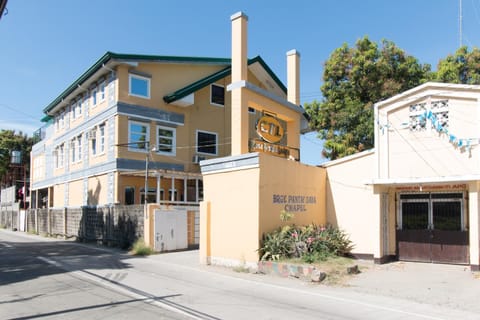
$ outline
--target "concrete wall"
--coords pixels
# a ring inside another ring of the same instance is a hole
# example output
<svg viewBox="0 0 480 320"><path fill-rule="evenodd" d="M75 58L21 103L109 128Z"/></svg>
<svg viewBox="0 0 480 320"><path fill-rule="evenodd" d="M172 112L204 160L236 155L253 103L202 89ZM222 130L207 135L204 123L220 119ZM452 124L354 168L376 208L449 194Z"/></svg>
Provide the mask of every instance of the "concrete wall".
<svg viewBox="0 0 480 320"><path fill-rule="evenodd" d="M377 198L374 193L373 186L365 185L365 181L372 178L374 166L374 156L373 152L366 152L348 157L327 163L323 165L327 172L326 183L326 212L327 222L333 226L341 228L348 234L354 245L353 252L359 254L368 254L373 256L376 246L379 242L379 234L375 231L379 223L377 208L376 204Z"/></svg>
<svg viewBox="0 0 480 320"><path fill-rule="evenodd" d="M68 238L73 237L83 241L97 241L107 244L127 248L132 245L135 240L143 238L144 226L144 206L119 206L109 207L84 207L52 209L34 209L28 210L27 221L27 231L37 233L42 235ZM0 214L0 223L3 218L3 214Z"/></svg>
<svg viewBox="0 0 480 320"><path fill-rule="evenodd" d="M283 225L288 224L295 224L299 225L313 223L321 225L326 223L325 204L322 196L325 192L325 169L308 166L295 162L261 153L253 153L243 155L218 159L202 162L202 172L204 176L204 201L201 205L200 212L200 256L203 263L230 265L236 265L245 264L254 267L259 258L258 251L263 234ZM282 210L290 211L294 214L293 219L285 223L281 221L280 214Z"/></svg>

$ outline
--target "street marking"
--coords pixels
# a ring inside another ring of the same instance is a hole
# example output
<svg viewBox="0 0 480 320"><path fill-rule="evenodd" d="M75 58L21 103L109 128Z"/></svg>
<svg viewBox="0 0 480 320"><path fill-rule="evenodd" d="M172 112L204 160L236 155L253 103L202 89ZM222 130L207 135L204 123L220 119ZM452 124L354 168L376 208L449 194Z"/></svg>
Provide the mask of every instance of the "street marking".
<svg viewBox="0 0 480 320"><path fill-rule="evenodd" d="M62 267L61 264L55 261L44 257L39 256L37 257L36 258L42 261L55 266L56 267L60 268Z"/></svg>
<svg viewBox="0 0 480 320"><path fill-rule="evenodd" d="M15 247L11 245L6 243L0 243L0 245L1 245L6 248L9 248L10 249Z"/></svg>

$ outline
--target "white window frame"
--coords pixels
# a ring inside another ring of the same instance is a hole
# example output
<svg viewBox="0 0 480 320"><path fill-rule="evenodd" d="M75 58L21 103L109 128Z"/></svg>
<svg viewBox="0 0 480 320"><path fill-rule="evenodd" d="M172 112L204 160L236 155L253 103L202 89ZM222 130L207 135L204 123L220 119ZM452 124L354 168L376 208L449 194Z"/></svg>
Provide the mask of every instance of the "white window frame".
<svg viewBox="0 0 480 320"><path fill-rule="evenodd" d="M225 103L225 87L221 85L214 83L213 82L210 86L210 103L215 106L217 106L224 107ZM223 89L224 97L224 103L222 104L217 103L212 101L213 95L213 86L220 87Z"/></svg>
<svg viewBox="0 0 480 320"><path fill-rule="evenodd" d="M176 128L169 127L157 125L156 128L156 153L164 155L173 156L177 155L176 154ZM172 150L171 152L161 151L161 149L159 145L160 144L159 142L160 138L163 138L172 140L172 142L171 146ZM173 133L172 137L169 137L159 136L159 129L171 131Z"/></svg>
<svg viewBox="0 0 480 320"><path fill-rule="evenodd" d="M76 139L77 153L77 162L78 162L82 161L83 157L82 156L82 140L83 136L82 135L78 135Z"/></svg>
<svg viewBox="0 0 480 320"><path fill-rule="evenodd" d="M70 141L71 159L70 158L71 163L73 163L77 162L77 156L76 158L77 148L76 146L77 142L77 138L75 137Z"/></svg>
<svg viewBox="0 0 480 320"><path fill-rule="evenodd" d="M151 79L147 77L142 76L130 73L129 74L129 95L131 96L138 97L146 99L150 99L151 93ZM146 81L147 85L147 94L146 96L132 92L132 79L134 78L140 80Z"/></svg>
<svg viewBox="0 0 480 320"><path fill-rule="evenodd" d="M56 168L59 169L64 167L64 156L65 146L63 142L62 144L58 145L56 149Z"/></svg>
<svg viewBox="0 0 480 320"><path fill-rule="evenodd" d="M96 129L92 129L95 130L95 135L90 139L91 143L91 152L93 156L96 156L98 154L98 150L97 137Z"/></svg>
<svg viewBox="0 0 480 320"><path fill-rule="evenodd" d="M196 144L196 152L199 154L210 155L217 156L218 154L218 133L214 132L207 131L203 130L196 130L196 134L195 138ZM210 134L215 136L215 153L211 153L199 151L199 147L203 147L199 145L199 133L203 133Z"/></svg>
<svg viewBox="0 0 480 320"><path fill-rule="evenodd" d="M144 153L148 152L150 141L150 123L148 122L142 122L131 120L129 120L128 125L128 150L134 152L140 152ZM136 141L132 141L131 138L132 133L131 130L131 125L134 124L144 126L147 128L145 135L146 135L145 144L145 149L141 149L139 148L133 147L133 144L137 142Z"/></svg>
<svg viewBox="0 0 480 320"><path fill-rule="evenodd" d="M105 152L105 127L106 129L105 123L101 124L100 124L98 129L99 137L99 146L98 144L99 150L99 154L104 154Z"/></svg>
<svg viewBox="0 0 480 320"><path fill-rule="evenodd" d="M98 91L100 96L99 98L99 102L101 102L105 101L106 95L105 91L106 87L105 81L103 81L99 84L98 89L99 87Z"/></svg>
<svg viewBox="0 0 480 320"><path fill-rule="evenodd" d="M93 108L94 107L96 106L98 102L97 99L97 95L98 91L96 87L91 90L92 104Z"/></svg>

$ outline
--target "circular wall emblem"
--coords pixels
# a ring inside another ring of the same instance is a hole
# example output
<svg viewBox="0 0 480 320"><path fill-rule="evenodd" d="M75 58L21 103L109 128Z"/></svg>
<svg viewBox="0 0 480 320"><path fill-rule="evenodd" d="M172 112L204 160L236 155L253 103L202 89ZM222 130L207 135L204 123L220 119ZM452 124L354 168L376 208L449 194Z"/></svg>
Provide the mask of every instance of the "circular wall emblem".
<svg viewBox="0 0 480 320"><path fill-rule="evenodd" d="M278 120L272 116L268 116L264 115L257 121L256 130L257 134L266 141L272 143L278 143L282 139L284 134L284 130L282 126Z"/></svg>

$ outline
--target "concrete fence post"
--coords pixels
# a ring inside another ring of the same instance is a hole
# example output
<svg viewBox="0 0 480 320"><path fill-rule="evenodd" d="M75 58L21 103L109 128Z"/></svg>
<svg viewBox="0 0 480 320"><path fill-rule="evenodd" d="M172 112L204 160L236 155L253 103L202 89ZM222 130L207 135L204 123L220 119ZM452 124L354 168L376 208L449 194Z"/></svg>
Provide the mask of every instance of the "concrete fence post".
<svg viewBox="0 0 480 320"><path fill-rule="evenodd" d="M63 214L63 233L64 239L67 239L67 207L64 207Z"/></svg>
<svg viewBox="0 0 480 320"><path fill-rule="evenodd" d="M34 229L36 234L40 233L39 232L38 219L38 210L40 209L36 208L34 212L35 216L35 222L34 220L35 226L35 228Z"/></svg>
<svg viewBox="0 0 480 320"><path fill-rule="evenodd" d="M49 208L47 212L47 235L51 235L51 209Z"/></svg>

